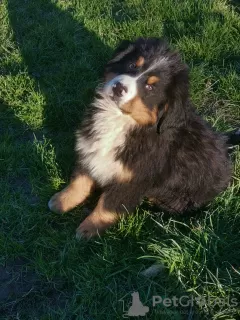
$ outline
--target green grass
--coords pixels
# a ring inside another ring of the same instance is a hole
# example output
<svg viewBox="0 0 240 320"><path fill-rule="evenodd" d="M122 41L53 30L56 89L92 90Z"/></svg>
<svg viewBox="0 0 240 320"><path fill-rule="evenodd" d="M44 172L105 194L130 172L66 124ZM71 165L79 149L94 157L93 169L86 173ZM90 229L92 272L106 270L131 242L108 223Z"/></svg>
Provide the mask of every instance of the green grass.
<svg viewBox="0 0 240 320"><path fill-rule="evenodd" d="M131 0L127 1L97 0L54 1L46 0L31 1L3 0L0 4L0 236L0 263L11 270L8 282L15 283L23 276L23 283L30 283L30 289L15 290L10 298L0 300L0 319L59 319L104 320L121 319L123 315L121 298L129 305L132 291L139 291L142 302L151 307L145 319L240 319L240 153L238 148L233 154L234 172L232 185L210 204L192 216L169 216L145 206L139 207L135 215L124 220L100 238L81 243L75 239L75 229L83 218L85 208L77 208L68 214L59 216L48 211L47 203L52 194L68 181L73 163L74 130L81 120L83 111L90 103L101 72L116 44L123 38L133 39L139 36L164 36L180 51L191 72L191 91L192 99L201 114L220 131L230 130L240 125L240 47L239 43L240 25L239 7L224 0L187 0L183 1L165 0ZM188 295L229 298L238 298L239 304L234 308L208 303L191 307L152 307L152 295L168 297ZM141 272L156 262L161 266L160 273L153 278L144 277Z"/></svg>

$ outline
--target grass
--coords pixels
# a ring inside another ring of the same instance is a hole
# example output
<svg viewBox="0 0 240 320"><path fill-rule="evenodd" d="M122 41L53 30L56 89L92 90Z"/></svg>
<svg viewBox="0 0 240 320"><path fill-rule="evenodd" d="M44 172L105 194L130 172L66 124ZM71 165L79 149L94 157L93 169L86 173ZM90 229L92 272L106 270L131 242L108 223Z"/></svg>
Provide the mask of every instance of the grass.
<svg viewBox="0 0 240 320"><path fill-rule="evenodd" d="M181 52L191 71L191 98L201 114L220 131L227 131L240 125L240 48L239 44L240 24L238 1L229 2L222 0L187 0L183 1L165 0L140 0L118 1L102 0L82 1L47 0L31 1L3 0L0 4L0 215L0 278L2 286L0 290L0 319L55 319L108 320L123 318L122 298L126 309L130 302L132 291L139 291L142 302L151 308L145 319L240 319L240 301L236 307L206 302L187 307L158 305L152 308L152 296L157 295L170 298L183 296L240 299L240 153L238 148L233 154L234 172L232 185L210 204L192 216L169 216L143 205L136 209L136 214L124 220L100 238L85 242L75 240L75 230L86 212L86 208L77 208L67 215L58 216L48 211L47 203L51 195L68 181L73 163L74 131L81 120L84 109L88 107L103 67L117 43L122 39L143 36L164 36ZM157 262L161 268L155 277L144 277L141 272Z"/></svg>

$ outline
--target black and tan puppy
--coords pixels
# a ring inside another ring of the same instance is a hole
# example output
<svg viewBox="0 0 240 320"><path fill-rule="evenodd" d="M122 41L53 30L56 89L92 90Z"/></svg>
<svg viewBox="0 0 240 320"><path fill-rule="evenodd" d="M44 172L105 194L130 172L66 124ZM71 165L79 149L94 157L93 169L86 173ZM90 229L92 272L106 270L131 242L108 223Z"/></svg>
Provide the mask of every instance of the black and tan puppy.
<svg viewBox="0 0 240 320"><path fill-rule="evenodd" d="M116 51L113 58L106 66L104 83L97 91L96 97L86 114L81 127L77 134L76 149L78 157L77 169L71 182L64 190L54 195L49 202L49 208L56 212L66 212L85 201L96 186L102 187L102 194L94 211L82 222L77 230L77 235L88 238L102 231L115 223L120 215L132 211L144 197L148 197L161 207L170 211L179 212L198 207L209 201L227 187L231 177L231 167L227 152L226 137L213 131L194 110L189 97L189 85L188 68L181 61L179 54L170 50L166 43L159 39L152 38L148 39L139 39L135 42L123 42Z"/></svg>

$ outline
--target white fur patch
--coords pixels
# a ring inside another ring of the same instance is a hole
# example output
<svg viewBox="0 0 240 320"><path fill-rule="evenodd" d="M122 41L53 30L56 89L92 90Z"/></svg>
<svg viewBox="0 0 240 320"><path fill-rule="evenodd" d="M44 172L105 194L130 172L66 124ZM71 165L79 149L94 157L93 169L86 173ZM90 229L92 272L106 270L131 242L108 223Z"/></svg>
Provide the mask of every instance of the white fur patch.
<svg viewBox="0 0 240 320"><path fill-rule="evenodd" d="M164 57L160 57L159 59L154 60L152 64L136 78L138 79L143 75L151 71L161 67L167 64L168 62L168 58Z"/></svg>
<svg viewBox="0 0 240 320"><path fill-rule="evenodd" d="M105 96L104 99L95 100L94 106L100 110L93 116L94 123L93 125L95 132L95 134L88 137L83 136L80 130L77 134L77 138L76 151L81 153L83 156L83 165L88 168L93 178L102 186L107 184L110 180L119 175L124 169L122 163L115 159L116 149L124 146L127 133L136 123L134 119L128 115L123 114L118 107L109 97Z"/></svg>
<svg viewBox="0 0 240 320"><path fill-rule="evenodd" d="M124 74L116 77L107 83L104 88L104 92L111 97L113 97L113 88L116 83L119 82L124 86L127 88L127 92L123 91L122 93L122 97L120 98L118 103L120 107L127 102L134 98L137 94L137 79L138 78L127 75L125 75Z"/></svg>

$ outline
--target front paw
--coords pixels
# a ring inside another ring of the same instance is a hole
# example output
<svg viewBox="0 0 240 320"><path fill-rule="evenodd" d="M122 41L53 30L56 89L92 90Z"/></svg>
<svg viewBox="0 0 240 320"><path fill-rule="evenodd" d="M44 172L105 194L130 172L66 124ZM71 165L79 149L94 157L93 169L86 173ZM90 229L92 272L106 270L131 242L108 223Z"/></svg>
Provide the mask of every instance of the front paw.
<svg viewBox="0 0 240 320"><path fill-rule="evenodd" d="M79 226L76 231L76 238L80 240L81 239L90 239L90 238L99 234L97 226L91 221L91 219L86 218Z"/></svg>
<svg viewBox="0 0 240 320"><path fill-rule="evenodd" d="M68 207L66 201L66 197L63 192L64 191L62 191L53 195L51 199L49 200L48 205L49 209L53 212L58 213L63 213L68 211Z"/></svg>
<svg viewBox="0 0 240 320"><path fill-rule="evenodd" d="M108 228L115 224L118 218L118 216L117 215L110 212L104 211L100 212L95 209L80 225L76 231L76 238L80 239L83 238L89 239L94 236L98 235L104 231Z"/></svg>

